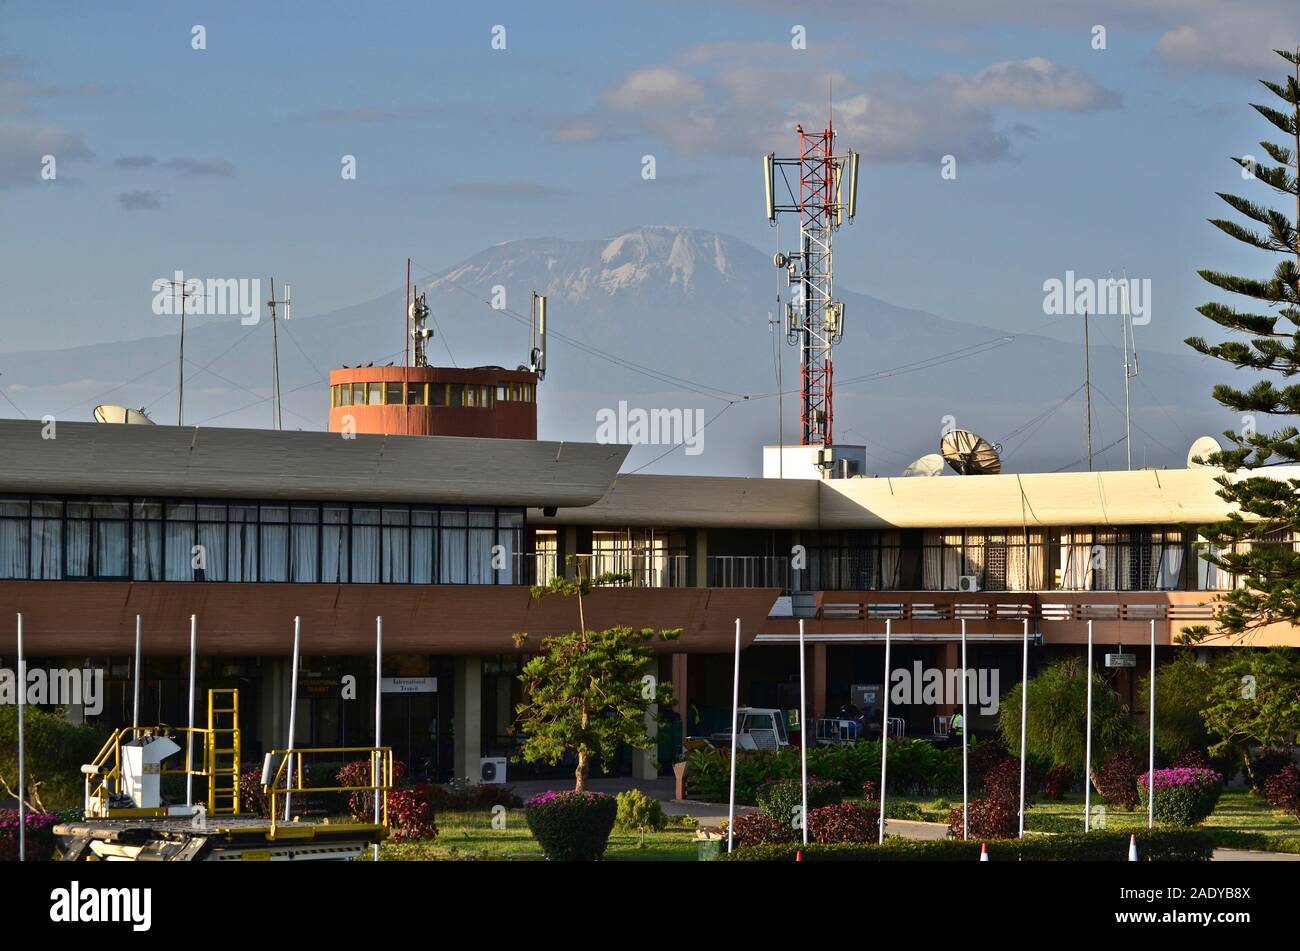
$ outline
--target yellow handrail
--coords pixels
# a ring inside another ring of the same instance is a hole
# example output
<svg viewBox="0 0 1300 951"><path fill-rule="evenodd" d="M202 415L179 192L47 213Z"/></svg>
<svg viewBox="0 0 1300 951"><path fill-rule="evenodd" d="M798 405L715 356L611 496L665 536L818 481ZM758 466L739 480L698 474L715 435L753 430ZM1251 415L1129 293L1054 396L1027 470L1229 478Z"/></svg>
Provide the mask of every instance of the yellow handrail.
<svg viewBox="0 0 1300 951"><path fill-rule="evenodd" d="M271 839L275 837L279 818L278 800L283 795L312 792L371 792L377 795L381 793L381 826L386 829L389 823L387 793L394 788L394 761L391 747L318 747L292 750L273 750L267 755L280 758L269 784L263 783L263 791L270 796ZM304 754L335 754L339 753L368 754L371 762L371 785L361 785L324 787L291 786L294 768L285 777L285 771L295 760L298 783L302 783L303 769L302 758ZM286 785L279 785L283 776Z"/></svg>

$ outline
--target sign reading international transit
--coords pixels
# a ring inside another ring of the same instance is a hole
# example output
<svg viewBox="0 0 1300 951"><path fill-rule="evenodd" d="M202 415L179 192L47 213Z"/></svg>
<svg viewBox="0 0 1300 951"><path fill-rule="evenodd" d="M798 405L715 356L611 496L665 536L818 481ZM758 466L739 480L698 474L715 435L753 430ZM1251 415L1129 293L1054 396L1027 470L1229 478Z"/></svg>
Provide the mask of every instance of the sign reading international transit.
<svg viewBox="0 0 1300 951"><path fill-rule="evenodd" d="M406 694L437 693L437 677L396 677L394 678L381 678L381 688L383 693Z"/></svg>

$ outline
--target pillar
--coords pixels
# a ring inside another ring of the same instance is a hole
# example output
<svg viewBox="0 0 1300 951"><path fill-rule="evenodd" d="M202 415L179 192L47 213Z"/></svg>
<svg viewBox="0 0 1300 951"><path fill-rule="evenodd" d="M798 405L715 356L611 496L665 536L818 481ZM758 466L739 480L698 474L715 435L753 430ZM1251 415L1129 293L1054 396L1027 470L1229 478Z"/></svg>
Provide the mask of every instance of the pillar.
<svg viewBox="0 0 1300 951"><path fill-rule="evenodd" d="M261 675L257 687L259 696L258 733L262 754L267 753L274 749L284 749L288 736L288 709L290 693L291 658L278 656L266 656L261 659L260 668ZM247 736L247 725L242 724L241 746L246 760L251 751ZM199 716L199 705L196 697L196 722ZM142 714L142 721L147 721Z"/></svg>
<svg viewBox="0 0 1300 951"><path fill-rule="evenodd" d="M454 708L453 712L454 750L453 774L455 778L474 784L479 783L482 749L482 659L478 656L455 657L454 668Z"/></svg>
<svg viewBox="0 0 1300 951"><path fill-rule="evenodd" d="M811 645L812 654L809 689L811 701L809 715L814 721L829 716L827 709L828 678L827 645L823 642L816 642Z"/></svg>
<svg viewBox="0 0 1300 951"><path fill-rule="evenodd" d="M694 577L693 584L697 587L708 587L708 560L707 530L702 528L694 531L693 536L693 543L692 560L694 564Z"/></svg>
<svg viewBox="0 0 1300 951"><path fill-rule="evenodd" d="M672 669L671 674L675 700L676 711L680 721L683 741L689 734L691 725L689 721L689 711L690 703L688 653L675 653L671 655Z"/></svg>
<svg viewBox="0 0 1300 951"><path fill-rule="evenodd" d="M658 703L650 703L644 715L644 725L651 742L650 747L645 750L633 749L632 778L636 780L653 780L658 778L659 768L657 753L658 717ZM657 658L652 658L642 673L655 678L655 685L657 689L658 667Z"/></svg>

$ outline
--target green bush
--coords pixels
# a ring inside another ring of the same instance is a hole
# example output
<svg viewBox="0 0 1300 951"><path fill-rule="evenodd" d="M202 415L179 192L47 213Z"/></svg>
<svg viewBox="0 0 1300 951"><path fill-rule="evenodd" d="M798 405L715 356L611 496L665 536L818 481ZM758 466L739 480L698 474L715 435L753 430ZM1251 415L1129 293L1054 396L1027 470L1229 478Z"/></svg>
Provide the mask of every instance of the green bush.
<svg viewBox="0 0 1300 951"><path fill-rule="evenodd" d="M631 789L616 795L617 809L615 827L621 831L639 833L662 831L668 823L659 801L635 789Z"/></svg>
<svg viewBox="0 0 1300 951"><path fill-rule="evenodd" d="M889 741L888 795L933 795L959 791L961 787L961 749L942 749L927 741L903 739ZM808 750L808 774L839 783L845 795L858 795L866 781L880 779L880 741L864 741L859 743L815 747ZM788 747L776 752L741 753L736 762L736 796L739 803L755 805L759 788L769 782L800 779L800 757L798 748ZM718 749L694 750L689 757L688 786L691 799L715 802L727 801L730 769L729 751Z"/></svg>
<svg viewBox="0 0 1300 951"><path fill-rule="evenodd" d="M1176 768L1155 771L1154 785L1155 791L1154 819L1163 824L1185 827L1198 825L1214 811L1223 788L1221 775L1211 770L1199 768ZM1138 777L1139 800L1143 809L1147 809L1149 777L1145 772Z"/></svg>
<svg viewBox="0 0 1300 951"><path fill-rule="evenodd" d="M797 820L798 811L802 806L802 782L796 779L769 783L760 788L757 795L758 803L761 812L776 821L792 828L799 828ZM838 783L810 777L807 790L809 812L820 807L841 802L844 796Z"/></svg>
<svg viewBox="0 0 1300 951"><path fill-rule="evenodd" d="M839 861L862 862L891 861L978 861L982 840L918 840L891 838L881 845L840 844L799 846L788 844L760 845L737 850L721 858L731 861L795 861L796 850L801 850L804 861ZM986 841L990 861L1127 861L1130 832L1097 831L1086 834L1069 834ZM1136 832L1138 853L1141 861L1172 862L1210 861L1215 846L1212 836L1199 830L1156 829Z"/></svg>
<svg viewBox="0 0 1300 951"><path fill-rule="evenodd" d="M104 743L107 734L96 726L71 722L62 708L44 708L33 705L25 705L25 770L29 803L50 813L83 805L85 778L80 771L82 765L91 762ZM17 705L4 703L0 708L0 776L11 790L17 791Z"/></svg>
<svg viewBox="0 0 1300 951"><path fill-rule="evenodd" d="M598 861L603 855L617 817L618 804L612 796L591 792L559 792L549 791L527 801L525 805L525 815L528 826L546 858L555 861Z"/></svg>

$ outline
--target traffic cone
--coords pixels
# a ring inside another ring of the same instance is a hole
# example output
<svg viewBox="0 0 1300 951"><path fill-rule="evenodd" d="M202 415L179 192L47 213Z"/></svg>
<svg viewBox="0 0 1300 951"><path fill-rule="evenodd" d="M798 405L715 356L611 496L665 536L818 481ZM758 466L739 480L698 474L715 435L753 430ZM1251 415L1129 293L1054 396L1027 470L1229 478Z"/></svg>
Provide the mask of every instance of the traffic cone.
<svg viewBox="0 0 1300 951"><path fill-rule="evenodd" d="M981 845L980 862L988 862L989 858L987 850L987 843L983 841Z"/></svg>
<svg viewBox="0 0 1300 951"><path fill-rule="evenodd" d="M1133 862L1138 861L1138 855L1136 843L1136 838L1135 834L1131 834L1128 852L1128 861Z"/></svg>
<svg viewBox="0 0 1300 951"><path fill-rule="evenodd" d="M796 861L799 862L803 861L803 857L802 850L797 850L796 855Z"/></svg>

